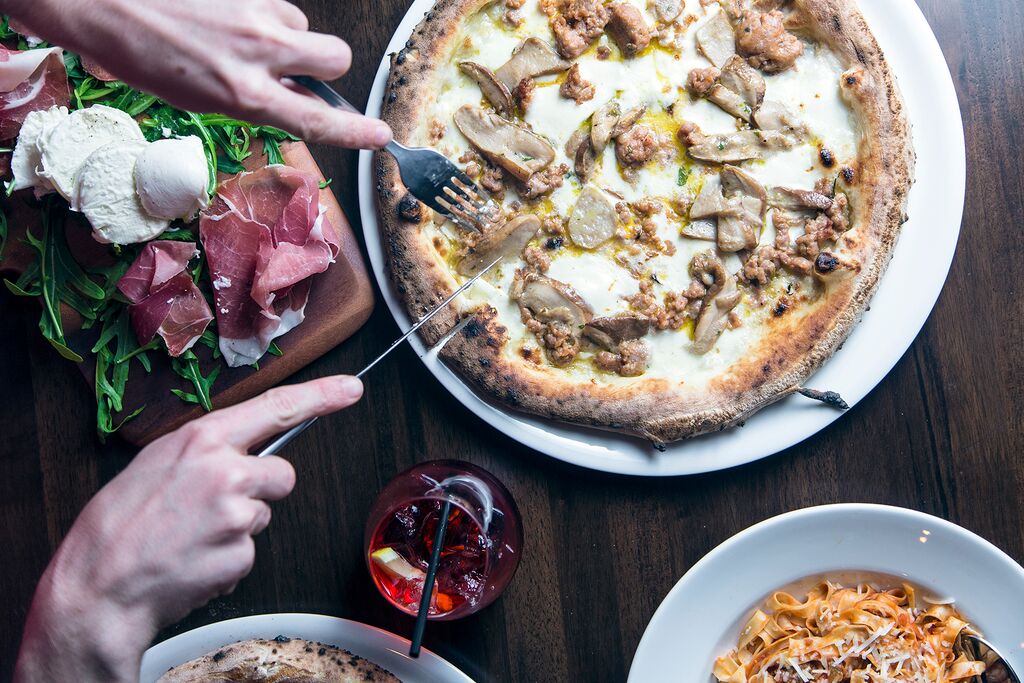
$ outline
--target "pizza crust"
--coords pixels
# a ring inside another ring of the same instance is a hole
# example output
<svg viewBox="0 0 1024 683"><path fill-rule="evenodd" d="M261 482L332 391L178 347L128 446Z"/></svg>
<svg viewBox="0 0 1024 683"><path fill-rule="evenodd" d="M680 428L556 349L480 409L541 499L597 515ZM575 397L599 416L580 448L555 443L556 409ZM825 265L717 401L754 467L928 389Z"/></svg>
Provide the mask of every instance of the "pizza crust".
<svg viewBox="0 0 1024 683"><path fill-rule="evenodd" d="M399 679L382 668L343 649L315 642L279 636L273 640L259 639L243 641L224 647L171 669L160 678L157 683L204 683L215 681L311 683L315 682L348 683L371 681L378 683L398 683Z"/></svg>
<svg viewBox="0 0 1024 683"><path fill-rule="evenodd" d="M826 302L801 319L771 319L772 343L763 343L704 387L671 387L664 380L639 378L631 383L576 383L532 369L528 363L511 362L500 352L509 335L493 311L479 311L443 348L439 356L486 396L509 408L568 422L633 434L660 444L732 427L760 409L796 391L845 341L863 314L890 259L902 224L906 221L907 196L913 181L914 159L910 127L895 79L872 33L855 5L845 0L793 0L794 8L805 16L805 32L831 48L848 69L843 88L863 134L853 186L848 189L857 227L850 253L862 263L859 274L828 287ZM407 196L391 156L378 153L375 164L380 216L390 273L397 292L414 319L431 309L453 292L453 278L438 264L430 242L420 238L419 224L431 220L429 211ZM408 139L419 126L434 64L449 54L461 20L488 3L480 0L442 0L425 17L403 49L393 56L382 114L401 142ZM423 337L428 346L437 342L458 323L459 310L453 304L423 327Z"/></svg>

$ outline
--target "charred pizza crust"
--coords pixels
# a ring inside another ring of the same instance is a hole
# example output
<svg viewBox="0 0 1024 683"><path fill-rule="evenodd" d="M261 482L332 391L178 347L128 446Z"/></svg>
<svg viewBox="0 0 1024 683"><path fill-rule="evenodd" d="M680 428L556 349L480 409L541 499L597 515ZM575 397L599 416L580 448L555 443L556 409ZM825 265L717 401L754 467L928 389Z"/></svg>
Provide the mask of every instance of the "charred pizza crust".
<svg viewBox="0 0 1024 683"><path fill-rule="evenodd" d="M659 444L724 429L742 422L754 412L796 391L842 344L862 316L891 257L905 214L908 193L913 181L914 158L910 128L896 82L883 53L855 4L844 0L793 0L792 6L805 17L801 33L830 47L846 68L841 86L862 132L855 179L847 188L858 229L849 246L861 265L857 275L827 286L827 301L802 319L773 318L770 343L760 344L705 387L670 385L665 380L640 378L628 384L577 383L508 358L501 351L509 336L494 310L480 310L444 347L440 356L483 394L513 409L578 424L635 434ZM374 161L380 216L390 273L397 291L414 318L436 306L454 290L452 276L438 263L428 240L423 240L417 227L431 221L431 211L407 194L391 156L379 153ZM424 114L433 72L450 51L461 21L488 3L483 0L441 0L423 19L403 49L393 56L382 113L401 142L416 130ZM425 341L432 345L454 327L460 314L453 305L423 328Z"/></svg>
<svg viewBox="0 0 1024 683"><path fill-rule="evenodd" d="M214 681L311 683L316 682L345 683L370 682L380 683L399 682L397 678L382 668L343 649L315 642L279 636L272 640L260 639L242 641L222 648L169 670L159 679L158 683L203 683Z"/></svg>

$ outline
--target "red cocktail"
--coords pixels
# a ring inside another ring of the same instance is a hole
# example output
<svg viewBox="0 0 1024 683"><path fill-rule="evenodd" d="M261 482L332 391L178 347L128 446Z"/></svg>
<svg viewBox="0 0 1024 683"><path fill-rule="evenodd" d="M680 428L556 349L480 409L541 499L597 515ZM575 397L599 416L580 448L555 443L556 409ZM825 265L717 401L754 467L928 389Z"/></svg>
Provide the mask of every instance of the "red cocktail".
<svg viewBox="0 0 1024 683"><path fill-rule="evenodd" d="M511 495L489 472L470 464L454 461L436 461L418 465L402 473L389 483L374 504L366 529L367 562L371 575L382 594L395 606L412 615L417 614L440 515L446 501L450 503L447 529L445 533L428 615L430 619L445 620L467 616L493 601L509 583L518 565L522 542L521 519Z"/></svg>

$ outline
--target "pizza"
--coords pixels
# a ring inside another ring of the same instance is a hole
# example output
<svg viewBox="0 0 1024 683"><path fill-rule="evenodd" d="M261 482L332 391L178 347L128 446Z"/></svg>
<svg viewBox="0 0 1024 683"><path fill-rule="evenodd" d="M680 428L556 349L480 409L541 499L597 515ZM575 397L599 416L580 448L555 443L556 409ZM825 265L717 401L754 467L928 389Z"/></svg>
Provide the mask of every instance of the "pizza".
<svg viewBox="0 0 1024 683"><path fill-rule="evenodd" d="M317 642L279 636L273 639L256 639L237 642L170 669L156 683L204 683L210 681L312 683L316 682L349 683L372 681L379 683L398 683L399 679L380 667L343 649Z"/></svg>
<svg viewBox="0 0 1024 683"><path fill-rule="evenodd" d="M761 408L797 391L841 405L837 396L804 389L805 382L842 344L867 308L903 225L914 163L910 129L894 76L854 1L843 0L439 0L392 61L382 114L404 144L435 148L456 163L501 207L501 217L466 230L409 195L389 154L378 154L374 167L389 275L413 318L424 314L499 255L503 260L423 330L431 345L464 322L439 353L444 360L483 395L514 409L562 421L634 434L661 444L736 425Z"/></svg>

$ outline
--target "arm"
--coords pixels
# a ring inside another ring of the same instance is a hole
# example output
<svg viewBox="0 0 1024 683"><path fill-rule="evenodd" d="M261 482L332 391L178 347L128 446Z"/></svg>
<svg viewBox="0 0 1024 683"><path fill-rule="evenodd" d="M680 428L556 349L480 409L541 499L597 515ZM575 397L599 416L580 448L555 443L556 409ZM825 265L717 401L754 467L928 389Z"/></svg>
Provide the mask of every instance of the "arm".
<svg viewBox="0 0 1024 683"><path fill-rule="evenodd" d="M86 506L59 548L39 584L29 614L14 677L16 683L62 681L118 683L137 680L141 656L160 628L179 620L214 597L231 592L254 564L253 536L268 526L272 512L265 501L283 498L292 490L296 476L290 464L274 456L257 458L245 455L250 447L314 415L323 415L351 405L361 396L362 386L355 378L337 377L276 389L236 407L214 412L156 441L145 449Z"/></svg>
<svg viewBox="0 0 1024 683"><path fill-rule="evenodd" d="M307 75L327 80L337 79L348 71L352 57L350 47L338 37L308 31L308 20L300 9L285 0L0 0L0 11L10 14L37 36L85 56L133 86L159 96L177 107L193 111L222 113L244 120L281 127L309 141L350 147L381 148L391 139L391 130L383 122L336 110L281 78L288 75Z"/></svg>

